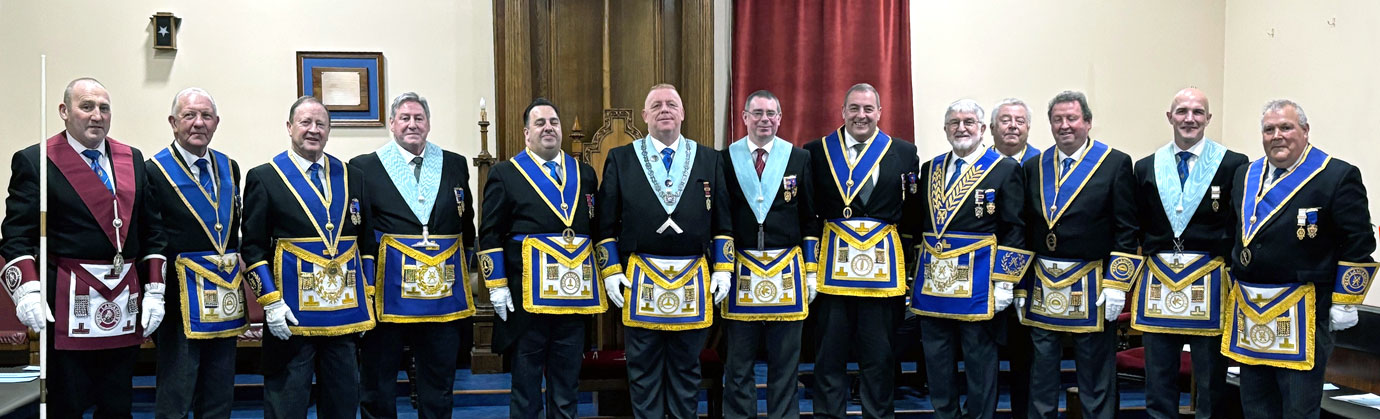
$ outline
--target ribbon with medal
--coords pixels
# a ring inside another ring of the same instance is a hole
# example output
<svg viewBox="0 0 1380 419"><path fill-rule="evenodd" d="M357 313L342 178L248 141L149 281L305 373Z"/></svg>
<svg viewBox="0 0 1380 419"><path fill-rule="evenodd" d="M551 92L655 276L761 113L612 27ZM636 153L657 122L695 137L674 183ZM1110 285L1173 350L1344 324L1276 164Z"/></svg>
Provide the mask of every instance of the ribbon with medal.
<svg viewBox="0 0 1380 419"><path fill-rule="evenodd" d="M942 239L949 225L957 216L959 210L970 193L975 197L975 215L982 218L989 194L995 201L995 190L985 190L976 188L990 172L990 168L996 164L1001 157L999 153L989 148L981 157L961 174L955 182L945 189L945 174L953 153L945 153L936 157L931 163L929 178L928 198L931 218L936 235ZM991 204L994 210L995 205Z"/></svg>
<svg viewBox="0 0 1380 419"><path fill-rule="evenodd" d="M201 173L200 176L213 176L214 190L210 191L204 190L200 184L192 175L187 165L174 157L173 147L169 146L154 156L153 161L159 166L169 183L173 185L177 194L185 206L200 223L203 231L213 245L217 257L216 266L226 272L234 271L238 263L238 257L232 254L227 256L230 233L226 228L237 216L237 202L238 191L231 177L228 156L212 150L208 152L211 158L210 173Z"/></svg>
<svg viewBox="0 0 1380 419"><path fill-rule="evenodd" d="M1053 229L1069 205L1079 194L1109 153L1110 147L1100 142L1089 139L1090 143L1083 155L1070 169L1069 173L1059 173L1056 169L1056 148L1052 146L1040 155L1040 167L1038 171L1042 213L1049 231L1045 239L1045 244L1048 251L1055 251L1058 239Z"/></svg>
<svg viewBox="0 0 1380 419"><path fill-rule="evenodd" d="M576 212L581 182L578 166L574 158L566 154L561 153L564 182L559 182L551 177L541 166L532 155L530 151L524 151L513 158L512 161L522 175L539 195L547 206L561 221L565 227L561 234L566 244L572 244L576 236L573 228L573 224ZM586 200L592 211L593 196L587 195Z"/></svg>
<svg viewBox="0 0 1380 419"><path fill-rule="evenodd" d="M1296 168L1267 185L1265 181L1266 170L1269 166L1264 157L1249 164L1245 176L1242 194L1249 194L1243 201L1240 215L1242 232L1241 236L1242 244L1238 259L1243 266L1249 266L1253 256L1250 246L1261 227L1278 214L1304 185L1325 168L1330 161L1330 156L1321 150L1309 146L1303 153ZM1308 213L1305 208L1299 215L1299 230L1295 233L1301 241L1309 224L1316 231L1316 211L1313 211L1312 223L1309 222Z"/></svg>
<svg viewBox="0 0 1380 419"><path fill-rule="evenodd" d="M832 177L843 201L842 218L852 218L852 203L858 196L871 175L878 169L880 161L891 145L891 138L879 130L866 142L866 146L856 159L849 159L844 144L846 135L841 127L822 140L822 144Z"/></svg>

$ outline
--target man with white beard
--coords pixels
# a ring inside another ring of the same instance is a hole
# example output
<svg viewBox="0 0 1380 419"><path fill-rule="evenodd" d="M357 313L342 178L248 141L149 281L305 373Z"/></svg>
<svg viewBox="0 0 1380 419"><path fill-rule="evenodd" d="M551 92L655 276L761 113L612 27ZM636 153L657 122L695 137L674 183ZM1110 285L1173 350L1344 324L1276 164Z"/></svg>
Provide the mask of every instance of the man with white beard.
<svg viewBox="0 0 1380 419"><path fill-rule="evenodd" d="M1014 285L1022 277L1034 253L1024 250L1024 223L1021 217L1024 195L1024 181L1020 164L982 143L984 110L974 101L965 99L953 103L946 110L944 128L951 150L921 165L918 199L907 200L907 222L921 252L910 299L910 311L919 315L922 345L936 418L992 418L997 407L997 342L1002 320L993 318L1012 303ZM964 355L968 396L962 410L959 405L956 359L960 350Z"/></svg>

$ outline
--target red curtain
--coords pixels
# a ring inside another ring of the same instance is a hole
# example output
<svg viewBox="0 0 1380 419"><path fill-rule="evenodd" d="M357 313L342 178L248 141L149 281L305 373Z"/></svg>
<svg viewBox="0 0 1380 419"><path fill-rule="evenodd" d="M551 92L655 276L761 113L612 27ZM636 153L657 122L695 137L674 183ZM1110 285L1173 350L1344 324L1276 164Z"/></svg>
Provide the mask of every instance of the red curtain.
<svg viewBox="0 0 1380 419"><path fill-rule="evenodd" d="M862 81L872 84L881 96L882 112L878 128L892 136L914 142L914 126L911 77L909 21L909 0L735 0L734 5L732 45L732 71L728 111L729 143L747 135L741 116L745 97L755 90L767 89L780 98L784 117L778 136L800 145L826 135L843 125L841 110L847 88Z"/></svg>

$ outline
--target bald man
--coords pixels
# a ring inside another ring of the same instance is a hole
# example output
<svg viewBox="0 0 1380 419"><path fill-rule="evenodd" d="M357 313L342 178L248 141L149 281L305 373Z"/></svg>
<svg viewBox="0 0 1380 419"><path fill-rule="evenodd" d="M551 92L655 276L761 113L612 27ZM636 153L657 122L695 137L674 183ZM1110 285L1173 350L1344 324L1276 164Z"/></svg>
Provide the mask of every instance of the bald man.
<svg viewBox="0 0 1380 419"><path fill-rule="evenodd" d="M66 130L14 154L0 249L5 287L16 304L19 321L37 332L56 322L45 344L48 351L47 415L56 418L80 417L94 404L94 417L130 417L132 401L132 375L140 343L161 324L164 308L162 237L152 226L159 224L157 210L147 203L157 199L150 191L143 155L139 150L109 137L112 103L106 88L96 79L81 78L68 83L58 110ZM48 234L48 278L38 279L37 265L40 222L39 207L39 168L49 171L46 226ZM47 162L39 161L40 147L47 147ZM47 301L40 297L40 287L47 287Z"/></svg>
<svg viewBox="0 0 1380 419"><path fill-rule="evenodd" d="M1146 258L1146 267L1132 291L1132 327L1143 332L1145 354L1147 413L1153 418L1179 418L1179 390L1177 382L1182 346L1190 345L1196 392L1196 417L1210 418L1220 409L1219 396L1225 386L1225 359L1218 348L1223 325L1221 311L1227 290L1226 265L1237 217L1229 206L1232 176L1247 158L1204 136L1212 116L1206 95L1197 89L1187 88L1176 93L1166 114L1174 139L1135 164L1136 195L1142 250Z"/></svg>

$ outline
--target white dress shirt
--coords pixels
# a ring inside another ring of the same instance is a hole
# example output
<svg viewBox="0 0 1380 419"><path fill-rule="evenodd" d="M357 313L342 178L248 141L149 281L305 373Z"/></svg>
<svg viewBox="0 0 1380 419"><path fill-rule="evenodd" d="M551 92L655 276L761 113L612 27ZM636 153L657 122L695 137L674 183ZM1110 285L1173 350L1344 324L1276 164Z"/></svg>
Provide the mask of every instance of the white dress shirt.
<svg viewBox="0 0 1380 419"><path fill-rule="evenodd" d="M89 149L79 142L69 133L65 135L68 143L78 155L82 157L89 168L92 161L80 153L87 150L95 150L101 153L98 164L107 173L113 185L115 181L114 174L112 170L110 157L107 151L106 142L104 139L94 148Z"/></svg>
<svg viewBox="0 0 1380 419"><path fill-rule="evenodd" d="M174 148L180 155L186 163L192 176L193 180L199 183L201 174L200 168L196 165L196 161L203 158L208 160L208 168L214 167L214 162L211 158L211 153L207 152L205 156L197 156L193 154L180 145L176 140L173 143ZM208 191L212 196L216 196L217 191L213 189L218 187L217 183L213 181L212 183L213 191Z"/></svg>

